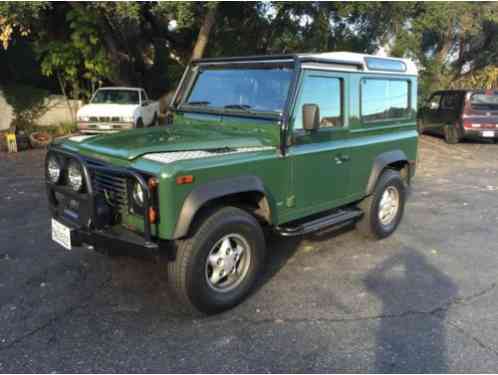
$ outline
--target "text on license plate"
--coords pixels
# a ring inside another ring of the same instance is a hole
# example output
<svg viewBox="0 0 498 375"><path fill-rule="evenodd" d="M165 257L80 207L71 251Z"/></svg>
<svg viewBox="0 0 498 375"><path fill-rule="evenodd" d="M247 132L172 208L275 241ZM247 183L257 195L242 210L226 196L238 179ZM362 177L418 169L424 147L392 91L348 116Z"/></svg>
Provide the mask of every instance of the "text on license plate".
<svg viewBox="0 0 498 375"><path fill-rule="evenodd" d="M65 248L69 250L71 250L71 229L54 219L52 219L52 240L56 242Z"/></svg>
<svg viewBox="0 0 498 375"><path fill-rule="evenodd" d="M482 134L483 137L493 137L495 136L495 132L493 131L483 131Z"/></svg>

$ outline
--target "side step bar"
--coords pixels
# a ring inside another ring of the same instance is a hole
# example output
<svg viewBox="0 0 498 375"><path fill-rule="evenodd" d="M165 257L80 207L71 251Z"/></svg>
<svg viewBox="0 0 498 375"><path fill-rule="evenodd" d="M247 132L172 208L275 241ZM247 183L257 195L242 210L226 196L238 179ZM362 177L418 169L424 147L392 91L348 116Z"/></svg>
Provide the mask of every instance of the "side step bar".
<svg viewBox="0 0 498 375"><path fill-rule="evenodd" d="M338 210L328 215L324 216L304 222L301 219L296 225L292 225L292 223L282 226L278 226L275 228L278 234L288 237L293 236L298 236L306 234L326 228L345 224L349 223L363 215L362 211L358 209L348 209L346 210Z"/></svg>

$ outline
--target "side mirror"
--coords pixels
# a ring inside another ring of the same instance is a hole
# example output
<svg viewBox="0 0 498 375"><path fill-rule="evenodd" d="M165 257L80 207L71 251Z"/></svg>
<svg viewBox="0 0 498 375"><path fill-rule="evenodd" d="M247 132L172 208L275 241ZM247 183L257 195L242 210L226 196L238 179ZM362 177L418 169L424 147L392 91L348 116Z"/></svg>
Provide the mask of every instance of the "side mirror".
<svg viewBox="0 0 498 375"><path fill-rule="evenodd" d="M439 107L439 103L437 102L430 102L429 105L429 109L433 110L437 110Z"/></svg>
<svg viewBox="0 0 498 375"><path fill-rule="evenodd" d="M319 128L320 122L320 112L319 107L315 104L304 104L302 108L303 120L303 128L308 131L315 131Z"/></svg>

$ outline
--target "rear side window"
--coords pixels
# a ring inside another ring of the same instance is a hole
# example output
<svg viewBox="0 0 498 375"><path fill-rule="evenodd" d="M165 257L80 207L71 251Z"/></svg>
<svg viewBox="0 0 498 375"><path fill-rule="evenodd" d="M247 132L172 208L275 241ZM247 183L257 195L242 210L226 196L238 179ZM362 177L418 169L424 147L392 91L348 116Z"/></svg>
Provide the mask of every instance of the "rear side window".
<svg viewBox="0 0 498 375"><path fill-rule="evenodd" d="M361 114L362 122L373 122L403 118L408 117L410 113L410 97L409 92L410 86L409 81L404 80L386 79L369 79L361 79Z"/></svg>
<svg viewBox="0 0 498 375"><path fill-rule="evenodd" d="M470 100L471 105L473 110L498 110L498 92L495 91L491 91L486 93L475 93L471 95Z"/></svg>
<svg viewBox="0 0 498 375"><path fill-rule="evenodd" d="M429 99L428 104L428 106L430 110L437 110L440 108L440 104L442 95L438 93L439 94L435 94Z"/></svg>
<svg viewBox="0 0 498 375"><path fill-rule="evenodd" d="M441 104L441 109L446 110L454 110L458 109L460 100L460 94L456 93L445 93L442 99Z"/></svg>
<svg viewBox="0 0 498 375"><path fill-rule="evenodd" d="M320 128L343 127L342 98L342 86L342 79L334 77L311 75L307 75L304 79L296 110L294 129L302 129L303 125L302 112L302 106L305 104L314 104L318 105L320 112Z"/></svg>

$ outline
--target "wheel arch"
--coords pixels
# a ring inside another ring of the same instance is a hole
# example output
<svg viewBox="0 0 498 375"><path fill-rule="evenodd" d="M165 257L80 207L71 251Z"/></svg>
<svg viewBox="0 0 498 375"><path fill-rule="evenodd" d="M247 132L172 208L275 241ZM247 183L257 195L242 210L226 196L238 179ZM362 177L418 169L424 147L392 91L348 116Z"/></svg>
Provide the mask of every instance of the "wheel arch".
<svg viewBox="0 0 498 375"><path fill-rule="evenodd" d="M273 222L272 214L275 212L273 203L266 191L260 178L256 176L238 176L240 177L227 178L215 181L205 184L193 189L187 196L179 213L175 228L173 235L173 239L178 239L186 236L195 220L204 212L215 206L226 204L238 206L249 211L253 214L261 221L270 224Z"/></svg>
<svg viewBox="0 0 498 375"><path fill-rule="evenodd" d="M378 179L382 173L386 168L392 168L397 170L401 172L404 179L405 179L408 183L413 173L412 168L414 168L404 152L401 150L394 150L382 153L375 158L373 163L371 172L368 181L366 189L366 195L372 194Z"/></svg>

